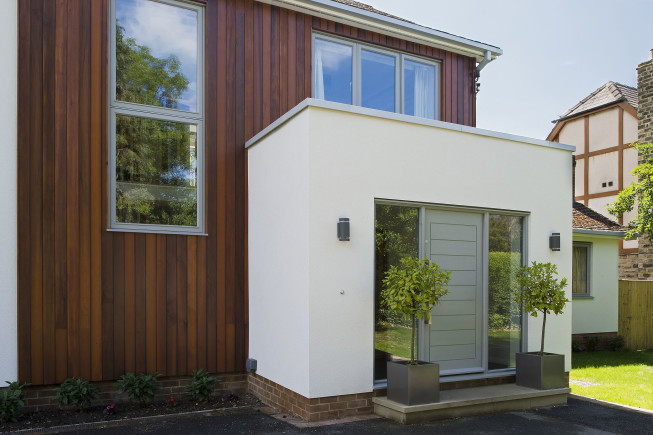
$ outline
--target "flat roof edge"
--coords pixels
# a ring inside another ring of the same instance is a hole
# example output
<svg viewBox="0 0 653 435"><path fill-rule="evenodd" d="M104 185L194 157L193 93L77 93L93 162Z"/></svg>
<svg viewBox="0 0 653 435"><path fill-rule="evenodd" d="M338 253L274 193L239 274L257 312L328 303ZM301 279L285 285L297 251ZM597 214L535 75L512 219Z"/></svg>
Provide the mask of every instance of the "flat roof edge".
<svg viewBox="0 0 653 435"><path fill-rule="evenodd" d="M298 104L245 143L245 147L248 148L254 145L266 136L287 122L306 108L311 107L350 113L379 118L438 128L453 131L523 143L572 152L576 150L575 146L515 135L487 130L441 121L433 120L407 115L389 112L311 98L307 98Z"/></svg>
<svg viewBox="0 0 653 435"><path fill-rule="evenodd" d="M381 33L390 33L395 37L415 40L422 43L465 55L475 57L478 62L482 61L487 51L491 53L492 60L504 53L501 48L409 22L351 6L327 0L255 0L259 2L331 19L335 21L347 21L358 27L366 27Z"/></svg>

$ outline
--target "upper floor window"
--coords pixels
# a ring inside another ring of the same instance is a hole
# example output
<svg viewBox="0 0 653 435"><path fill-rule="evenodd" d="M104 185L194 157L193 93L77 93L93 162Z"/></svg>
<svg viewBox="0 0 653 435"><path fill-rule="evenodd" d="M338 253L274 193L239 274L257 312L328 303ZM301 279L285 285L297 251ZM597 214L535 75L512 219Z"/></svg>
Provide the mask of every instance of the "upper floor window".
<svg viewBox="0 0 653 435"><path fill-rule="evenodd" d="M110 166L109 170L110 228L131 231L183 233L203 233L203 51L203 8L189 3L169 0L112 0L111 6L110 107Z"/></svg>
<svg viewBox="0 0 653 435"><path fill-rule="evenodd" d="M355 42L316 34L313 38L313 97L320 99L432 119L439 119L440 63L397 52Z"/></svg>

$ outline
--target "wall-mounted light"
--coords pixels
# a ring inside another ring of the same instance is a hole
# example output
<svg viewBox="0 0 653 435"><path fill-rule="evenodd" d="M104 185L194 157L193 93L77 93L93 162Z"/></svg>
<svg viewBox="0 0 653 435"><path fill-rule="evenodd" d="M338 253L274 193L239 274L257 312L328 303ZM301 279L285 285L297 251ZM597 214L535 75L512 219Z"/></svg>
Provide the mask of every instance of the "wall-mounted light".
<svg viewBox="0 0 653 435"><path fill-rule="evenodd" d="M337 231L338 239L341 241L349 241L350 239L350 225L349 218L339 218L339 221L337 225Z"/></svg>
<svg viewBox="0 0 653 435"><path fill-rule="evenodd" d="M554 251L560 251L560 233L551 233L549 240L549 245L551 250Z"/></svg>

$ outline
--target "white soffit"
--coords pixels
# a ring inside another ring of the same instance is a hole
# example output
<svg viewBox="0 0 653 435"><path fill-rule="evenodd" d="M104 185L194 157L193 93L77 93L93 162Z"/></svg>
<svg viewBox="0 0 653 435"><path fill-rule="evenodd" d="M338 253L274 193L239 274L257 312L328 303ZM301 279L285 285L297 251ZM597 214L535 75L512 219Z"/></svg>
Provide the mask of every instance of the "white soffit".
<svg viewBox="0 0 653 435"><path fill-rule="evenodd" d="M327 0L256 0L260 2L330 20L340 23L425 45L471 57L475 57L477 62L481 62L484 58L486 52L490 51L492 60L504 53L500 48L451 34L379 14L355 7Z"/></svg>

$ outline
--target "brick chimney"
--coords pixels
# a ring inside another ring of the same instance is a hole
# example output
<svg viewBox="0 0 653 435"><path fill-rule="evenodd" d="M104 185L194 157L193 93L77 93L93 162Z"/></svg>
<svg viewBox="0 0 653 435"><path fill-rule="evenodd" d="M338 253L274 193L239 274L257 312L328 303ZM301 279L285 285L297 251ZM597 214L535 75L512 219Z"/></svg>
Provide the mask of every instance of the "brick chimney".
<svg viewBox="0 0 653 435"><path fill-rule="evenodd" d="M638 139L640 143L648 143L653 142L653 48L651 51L651 59L642 63L637 67L638 77Z"/></svg>

